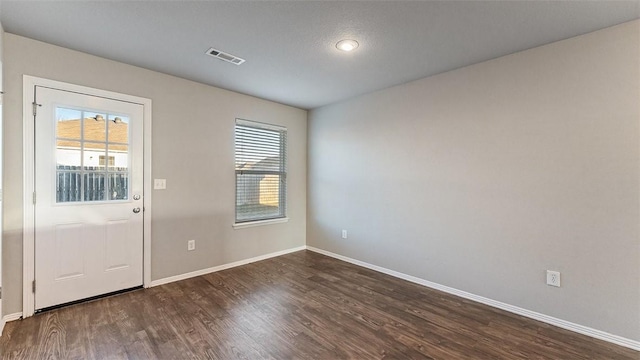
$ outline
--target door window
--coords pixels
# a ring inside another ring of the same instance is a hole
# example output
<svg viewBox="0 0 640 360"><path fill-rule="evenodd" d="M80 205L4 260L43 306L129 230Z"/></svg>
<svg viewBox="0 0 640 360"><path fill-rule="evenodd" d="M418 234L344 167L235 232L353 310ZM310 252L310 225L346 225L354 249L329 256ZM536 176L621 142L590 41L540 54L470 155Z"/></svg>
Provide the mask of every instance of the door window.
<svg viewBox="0 0 640 360"><path fill-rule="evenodd" d="M108 201L129 199L129 125L130 117L126 115L60 107L55 107L56 119L56 203Z"/></svg>

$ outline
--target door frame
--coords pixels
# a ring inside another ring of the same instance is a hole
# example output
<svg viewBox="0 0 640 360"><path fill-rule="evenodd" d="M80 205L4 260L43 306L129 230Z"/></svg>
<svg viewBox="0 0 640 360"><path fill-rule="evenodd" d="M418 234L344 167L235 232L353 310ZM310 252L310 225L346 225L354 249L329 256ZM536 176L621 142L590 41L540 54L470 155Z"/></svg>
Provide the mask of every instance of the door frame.
<svg viewBox="0 0 640 360"><path fill-rule="evenodd" d="M145 98L103 90L52 80L27 75L23 75L23 297L22 316L25 318L33 315L35 311L35 297L32 291L32 283L35 278L35 209L33 202L33 194L35 190L35 128L33 111L34 91L35 86L46 87L133 103L143 105L143 232L143 285L146 289L151 283L151 197L152 193L151 178L151 150L152 100Z"/></svg>

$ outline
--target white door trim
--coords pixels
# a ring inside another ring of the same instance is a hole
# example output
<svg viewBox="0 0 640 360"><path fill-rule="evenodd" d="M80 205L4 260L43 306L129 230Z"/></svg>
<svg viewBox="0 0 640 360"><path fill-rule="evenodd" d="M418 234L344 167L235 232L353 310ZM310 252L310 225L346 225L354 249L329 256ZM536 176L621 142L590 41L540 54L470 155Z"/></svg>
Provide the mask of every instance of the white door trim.
<svg viewBox="0 0 640 360"><path fill-rule="evenodd" d="M152 193L151 178L151 147L152 103L151 99L128 95L36 77L24 75L23 80L23 200L23 305L22 316L26 318L33 315L35 311L35 298L32 289L32 283L35 278L34 266L35 250L35 223L33 197L34 190L35 142L34 136L35 132L33 110L32 105L35 86L48 87L134 103L143 105L144 147L143 145L144 159L143 224L143 258L143 287L149 287L151 283L151 197Z"/></svg>

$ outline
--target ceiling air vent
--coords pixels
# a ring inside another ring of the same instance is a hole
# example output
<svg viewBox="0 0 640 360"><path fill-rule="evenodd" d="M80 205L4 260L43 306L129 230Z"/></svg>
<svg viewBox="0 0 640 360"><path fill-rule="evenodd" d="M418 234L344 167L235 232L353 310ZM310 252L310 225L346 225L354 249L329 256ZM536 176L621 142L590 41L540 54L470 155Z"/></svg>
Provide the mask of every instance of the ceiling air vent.
<svg viewBox="0 0 640 360"><path fill-rule="evenodd" d="M206 54L221 60L237 65L239 65L245 62L245 60L236 56L217 50L213 48L209 48L211 49L207 50Z"/></svg>

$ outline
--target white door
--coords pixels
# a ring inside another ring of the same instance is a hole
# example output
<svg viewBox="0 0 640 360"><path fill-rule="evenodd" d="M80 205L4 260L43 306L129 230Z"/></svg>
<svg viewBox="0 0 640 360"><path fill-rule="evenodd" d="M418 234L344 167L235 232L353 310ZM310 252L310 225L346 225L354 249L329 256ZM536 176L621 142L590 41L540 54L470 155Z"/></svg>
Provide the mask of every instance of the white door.
<svg viewBox="0 0 640 360"><path fill-rule="evenodd" d="M2 117L3 109L3 86L2 84L3 70L1 58L0 59L0 317L2 317L2 296L1 292L2 286L2 244L3 246L2 238L3 228L2 224L3 192L2 179L3 163L1 160L3 156L2 152L3 144L2 128L3 126ZM2 333L4 323L2 319L0 318L0 336ZM2 39L0 34L0 50L2 47ZM2 28L0 23L0 32Z"/></svg>
<svg viewBox="0 0 640 360"><path fill-rule="evenodd" d="M35 310L143 285L143 105L44 87L35 86L35 97L38 105L35 122Z"/></svg>

